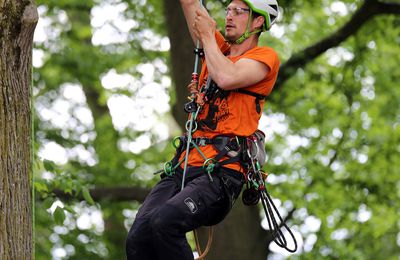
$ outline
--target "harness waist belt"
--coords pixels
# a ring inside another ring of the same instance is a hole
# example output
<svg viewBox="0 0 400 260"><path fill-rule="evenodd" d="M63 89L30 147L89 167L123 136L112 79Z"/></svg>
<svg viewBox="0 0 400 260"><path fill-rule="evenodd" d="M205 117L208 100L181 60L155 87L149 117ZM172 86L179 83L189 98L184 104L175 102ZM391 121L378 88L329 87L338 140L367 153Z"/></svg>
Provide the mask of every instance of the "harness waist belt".
<svg viewBox="0 0 400 260"><path fill-rule="evenodd" d="M216 145L227 144L232 138L233 137L225 136L217 136L213 138L201 137L192 138L191 141L198 146L202 146L211 145L211 144ZM181 140L182 140L185 144L188 140L187 136L183 136Z"/></svg>

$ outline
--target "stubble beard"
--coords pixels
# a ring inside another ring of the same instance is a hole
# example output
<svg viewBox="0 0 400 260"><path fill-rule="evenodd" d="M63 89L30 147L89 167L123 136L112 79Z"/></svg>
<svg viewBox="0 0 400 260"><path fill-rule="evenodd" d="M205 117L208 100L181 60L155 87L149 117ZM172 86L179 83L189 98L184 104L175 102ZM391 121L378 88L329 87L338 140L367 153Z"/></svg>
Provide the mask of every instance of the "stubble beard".
<svg viewBox="0 0 400 260"><path fill-rule="evenodd" d="M229 33L225 33L225 39L229 42L234 42L240 37L238 37L235 35L233 35Z"/></svg>

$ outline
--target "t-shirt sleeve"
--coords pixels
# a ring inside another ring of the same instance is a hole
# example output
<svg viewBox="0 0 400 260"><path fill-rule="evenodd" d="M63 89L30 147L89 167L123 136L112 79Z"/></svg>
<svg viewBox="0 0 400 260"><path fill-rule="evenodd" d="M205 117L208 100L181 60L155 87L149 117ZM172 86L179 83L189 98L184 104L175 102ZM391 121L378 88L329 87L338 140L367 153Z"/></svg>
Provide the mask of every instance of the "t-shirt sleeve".
<svg viewBox="0 0 400 260"><path fill-rule="evenodd" d="M266 47L258 47L260 48L255 48L252 50L246 53L243 58L246 58L256 60L265 64L269 67L270 71L274 71L279 69L280 62L277 54L272 48Z"/></svg>
<svg viewBox="0 0 400 260"><path fill-rule="evenodd" d="M250 90L257 93L261 93L264 95L269 95L274 85L278 75L280 62L277 54L272 48L268 47L258 47L249 51L242 56L242 58L246 58L255 60L263 63L267 65L270 70L268 74L266 74L264 80L263 80L249 89Z"/></svg>

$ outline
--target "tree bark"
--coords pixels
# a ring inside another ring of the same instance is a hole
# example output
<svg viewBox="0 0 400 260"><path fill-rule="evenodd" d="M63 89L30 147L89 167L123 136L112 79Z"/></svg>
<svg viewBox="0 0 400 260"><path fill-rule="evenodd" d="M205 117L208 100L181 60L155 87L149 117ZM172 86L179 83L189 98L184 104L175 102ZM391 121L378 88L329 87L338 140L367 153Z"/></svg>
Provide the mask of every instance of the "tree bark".
<svg viewBox="0 0 400 260"><path fill-rule="evenodd" d="M234 259L257 260L267 259L269 243L270 243L268 233L261 228L260 212L258 206L245 206L241 201L237 201L231 212L229 214L224 221L213 227L214 229L211 246L210 250L204 259L211 260L223 260ZM202 227L204 228L199 229L199 238L201 242L201 251L205 250L208 238L208 228Z"/></svg>
<svg viewBox="0 0 400 260"><path fill-rule="evenodd" d="M31 151L31 114L30 97L32 46L34 29L38 20L38 16L35 4L30 1L22 1L0 0L0 134L0 255L0 259L33 259L32 222Z"/></svg>

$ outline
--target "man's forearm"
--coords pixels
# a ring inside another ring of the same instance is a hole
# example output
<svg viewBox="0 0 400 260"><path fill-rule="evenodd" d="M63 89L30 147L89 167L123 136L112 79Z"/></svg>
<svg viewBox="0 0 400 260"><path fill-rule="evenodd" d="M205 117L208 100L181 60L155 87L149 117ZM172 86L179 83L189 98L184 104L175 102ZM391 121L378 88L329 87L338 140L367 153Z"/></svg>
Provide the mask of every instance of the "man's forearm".
<svg viewBox="0 0 400 260"><path fill-rule="evenodd" d="M193 30L193 26L195 19L195 11L200 8L200 2L197 0L180 0L181 5L186 21L189 32L194 43L195 45L197 41L197 37L194 34Z"/></svg>
<svg viewBox="0 0 400 260"><path fill-rule="evenodd" d="M204 52L209 74L221 89L228 90L251 86L262 80L269 71L269 67L265 64L256 60L246 58L240 59L234 63L222 53L217 43L216 38L208 35L201 38L204 45Z"/></svg>
<svg viewBox="0 0 400 260"><path fill-rule="evenodd" d="M228 90L229 89L233 89L235 86L232 85L232 80L235 76L235 64L229 59L225 56L223 54L220 50L214 38L210 38L205 41L203 40L205 57L209 74L211 77L217 84L220 88Z"/></svg>
<svg viewBox="0 0 400 260"><path fill-rule="evenodd" d="M197 1L197 3L200 1L196 0L180 0L181 5L188 4L190 5L196 3Z"/></svg>

